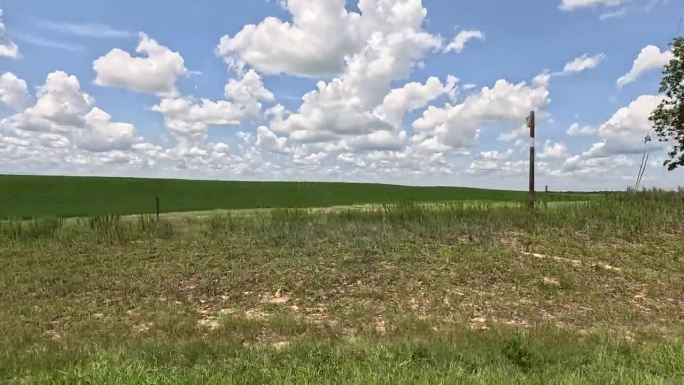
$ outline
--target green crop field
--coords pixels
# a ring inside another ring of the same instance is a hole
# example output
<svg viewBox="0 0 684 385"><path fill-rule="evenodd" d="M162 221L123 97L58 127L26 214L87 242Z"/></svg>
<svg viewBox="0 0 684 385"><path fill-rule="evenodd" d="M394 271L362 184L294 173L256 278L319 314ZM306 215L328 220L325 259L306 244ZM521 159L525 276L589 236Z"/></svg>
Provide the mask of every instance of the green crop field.
<svg viewBox="0 0 684 385"><path fill-rule="evenodd" d="M591 384L683 384L684 371L684 193L649 192L636 194L602 194L588 201L546 205L530 211L523 203L503 205L491 202L456 202L428 205L414 203L330 210L274 209L245 214L229 211L205 216L162 216L160 223L151 216L101 216L0 221L0 384ZM16 216L49 212L51 207L62 207L61 215L97 211L97 206L79 205L77 195L93 181L90 190L113 196L104 185L120 192L134 192L136 183L153 186L139 197L157 193L155 183L190 189L198 182L9 178L16 185L62 185L55 191L71 200L40 205L35 209L15 196L24 209L12 208ZM471 190L408 190L443 199L466 196ZM310 196L310 204L338 204L330 197ZM366 199L389 187L365 185ZM50 191L31 192L27 196L50 196ZM125 205L109 202L103 212ZM517 200L516 193L497 193Z"/></svg>
<svg viewBox="0 0 684 385"><path fill-rule="evenodd" d="M155 209L155 197L160 196L161 212L181 212L223 209L282 208L303 208L382 203L455 201L462 200L503 201L524 201L528 195L524 192L503 191L461 188L439 187L415 187L369 184L272 182L235 182L121 178L23 176L0 176L0 218L26 218L50 216L57 217L153 213ZM550 194L541 193L539 198L546 201L587 199L586 195Z"/></svg>

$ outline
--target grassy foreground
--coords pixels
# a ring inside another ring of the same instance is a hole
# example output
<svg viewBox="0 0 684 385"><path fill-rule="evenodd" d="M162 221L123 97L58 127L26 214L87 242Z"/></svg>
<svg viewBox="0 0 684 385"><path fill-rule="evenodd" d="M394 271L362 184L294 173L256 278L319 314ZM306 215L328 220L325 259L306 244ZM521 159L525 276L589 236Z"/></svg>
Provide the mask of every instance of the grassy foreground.
<svg viewBox="0 0 684 385"><path fill-rule="evenodd" d="M523 208L487 204L403 205L374 209L337 211L273 210L265 214L215 216L208 219L181 217L157 223L148 218L93 217L76 220L51 219L0 223L0 383L17 384L437 384L681 384L684 377L684 195L656 193L613 196L576 204L550 205L533 212Z"/></svg>
<svg viewBox="0 0 684 385"><path fill-rule="evenodd" d="M443 187L416 187L369 184L276 182L238 182L121 178L25 176L0 176L0 219L12 218L59 217L155 213L155 197L160 196L161 212L181 212L226 209L281 208L304 208L408 202L426 202L471 200L492 201L524 201L527 193L521 192ZM546 194L541 193L539 198L546 201L586 199L586 195Z"/></svg>

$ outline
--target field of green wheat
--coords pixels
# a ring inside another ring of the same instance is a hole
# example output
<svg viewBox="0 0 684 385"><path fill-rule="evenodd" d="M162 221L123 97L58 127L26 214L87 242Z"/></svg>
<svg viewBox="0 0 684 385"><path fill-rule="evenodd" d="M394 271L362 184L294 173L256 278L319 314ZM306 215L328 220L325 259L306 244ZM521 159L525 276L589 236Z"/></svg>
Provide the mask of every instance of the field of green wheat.
<svg viewBox="0 0 684 385"><path fill-rule="evenodd" d="M0 221L0 382L10 384L645 384L681 384L684 379L684 201L683 193L646 192L602 195L586 201L542 205L532 211L522 203L455 202L432 204L404 203L332 210L277 209L246 213L229 211L206 216L132 216L112 215L62 219L54 218Z"/></svg>
<svg viewBox="0 0 684 385"><path fill-rule="evenodd" d="M453 187L417 187L371 184L286 182L239 182L125 178L22 176L0 175L0 219L89 216L139 214L147 214L156 212L156 198L160 197L160 211L166 213L229 209L292 208L316 208L338 206L416 202L487 201L525 201L527 192L489 190ZM539 194L541 201L573 201L590 199L592 194Z"/></svg>

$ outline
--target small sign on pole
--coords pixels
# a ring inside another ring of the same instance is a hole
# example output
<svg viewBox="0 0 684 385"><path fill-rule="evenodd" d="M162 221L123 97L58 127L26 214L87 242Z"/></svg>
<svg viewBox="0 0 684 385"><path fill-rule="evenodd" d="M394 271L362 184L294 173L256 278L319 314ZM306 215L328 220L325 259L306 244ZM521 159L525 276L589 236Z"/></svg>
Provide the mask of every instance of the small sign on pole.
<svg viewBox="0 0 684 385"><path fill-rule="evenodd" d="M535 207L536 198L535 183L535 167L536 145L536 130L535 111L531 111L529 116L527 119L527 124L530 130L530 142L529 181L529 204L531 208Z"/></svg>

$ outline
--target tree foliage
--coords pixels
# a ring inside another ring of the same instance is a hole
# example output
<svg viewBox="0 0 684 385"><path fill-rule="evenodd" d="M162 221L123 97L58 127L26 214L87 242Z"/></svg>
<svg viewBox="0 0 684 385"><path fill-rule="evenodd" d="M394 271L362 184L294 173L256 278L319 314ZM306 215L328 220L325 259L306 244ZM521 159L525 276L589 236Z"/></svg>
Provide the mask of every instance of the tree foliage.
<svg viewBox="0 0 684 385"><path fill-rule="evenodd" d="M655 130L658 134L661 142L665 142L672 145L672 150L668 153L669 157L664 164L671 171L684 166L684 37L678 37L673 40L671 47L674 57L671 61L664 69L663 74L663 78L660 83L660 93L664 93L666 97L651 115L650 120L653 124Z"/></svg>

